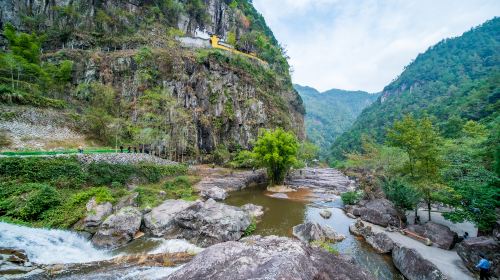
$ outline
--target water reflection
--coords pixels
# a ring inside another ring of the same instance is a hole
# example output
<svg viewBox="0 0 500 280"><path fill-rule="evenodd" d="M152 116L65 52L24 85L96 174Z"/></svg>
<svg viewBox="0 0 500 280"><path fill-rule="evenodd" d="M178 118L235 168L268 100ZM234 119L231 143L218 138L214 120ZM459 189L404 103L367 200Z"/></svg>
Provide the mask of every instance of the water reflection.
<svg viewBox="0 0 500 280"><path fill-rule="evenodd" d="M340 233L346 236L346 239L333 246L342 254L352 256L360 266L371 272L377 279L392 280L399 280L405 278L395 268L389 255L382 255L377 253L363 240L351 235L348 230L349 225L355 221L345 215L341 209L342 203L339 197L329 202L307 202L299 199L294 200L275 198L268 196L262 187L248 188L241 191L231 193L225 203L237 206L241 206L247 203L251 203L265 207L265 213L254 234L267 235L271 235L292 236L291 228L301 223L305 220L326 224L330 226ZM329 209L332 213L331 219L323 219L318 213L323 209Z"/></svg>

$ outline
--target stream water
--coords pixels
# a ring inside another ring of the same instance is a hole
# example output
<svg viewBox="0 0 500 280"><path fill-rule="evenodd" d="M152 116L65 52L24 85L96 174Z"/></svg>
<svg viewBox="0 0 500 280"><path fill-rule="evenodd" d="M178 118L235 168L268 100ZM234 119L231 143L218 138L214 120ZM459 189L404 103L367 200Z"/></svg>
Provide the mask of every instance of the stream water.
<svg viewBox="0 0 500 280"><path fill-rule="evenodd" d="M254 234L292 236L292 227L302 223L306 220L329 225L338 232L346 236L346 239L333 245L333 246L339 253L353 257L358 264L374 275L376 279L393 280L405 279L394 266L389 255L382 255L375 252L365 241L350 234L348 228L354 221L354 220L346 216L341 208L342 206L341 198L337 197L332 201L326 202L312 202L308 201L309 195L306 193L302 196L293 195L289 194L290 199L272 197L263 187L254 187L235 192L231 192L225 203L236 206L241 206L247 203L251 203L265 207L265 213L261 220L258 224ZM322 218L319 213L323 209L329 209L332 213L331 218L327 219Z"/></svg>

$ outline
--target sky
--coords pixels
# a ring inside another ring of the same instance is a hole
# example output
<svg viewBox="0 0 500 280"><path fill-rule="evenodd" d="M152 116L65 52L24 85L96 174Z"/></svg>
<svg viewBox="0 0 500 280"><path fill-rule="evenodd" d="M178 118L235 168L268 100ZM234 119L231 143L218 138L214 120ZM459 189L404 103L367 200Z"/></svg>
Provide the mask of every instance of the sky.
<svg viewBox="0 0 500 280"><path fill-rule="evenodd" d="M292 79L294 83L310 86L322 91L334 88L349 90L364 90L370 92L379 92L402 72L403 68L411 62L417 55L445 38L458 36L471 28L500 15L500 0L253 0L254 6L264 17L278 40L286 49L292 69Z"/></svg>

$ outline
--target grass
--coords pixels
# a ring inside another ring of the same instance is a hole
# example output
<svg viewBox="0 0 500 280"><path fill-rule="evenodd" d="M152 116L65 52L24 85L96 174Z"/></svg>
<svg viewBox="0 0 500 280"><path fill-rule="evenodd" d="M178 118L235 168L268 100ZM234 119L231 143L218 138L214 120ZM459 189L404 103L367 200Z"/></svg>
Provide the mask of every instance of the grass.
<svg viewBox="0 0 500 280"><path fill-rule="evenodd" d="M142 209L155 207L162 203L165 199L181 199L191 201L198 199L198 196L192 186L199 181L199 178L195 176L179 176L167 179L158 183L141 185L134 190L139 193L138 199L139 207Z"/></svg>
<svg viewBox="0 0 500 280"><path fill-rule="evenodd" d="M34 151L36 150L30 151L8 151L0 152L0 155L7 156L42 156L49 155L72 154L76 154L78 153L77 149L70 149L72 150L68 150L46 151ZM114 153L116 149L104 148L91 148L89 149L84 149L84 154L107 153Z"/></svg>
<svg viewBox="0 0 500 280"><path fill-rule="evenodd" d="M316 241L312 241L311 244L314 247L318 247L323 249L332 254L337 255L340 253L332 246L332 244L326 241L320 240L314 240Z"/></svg>

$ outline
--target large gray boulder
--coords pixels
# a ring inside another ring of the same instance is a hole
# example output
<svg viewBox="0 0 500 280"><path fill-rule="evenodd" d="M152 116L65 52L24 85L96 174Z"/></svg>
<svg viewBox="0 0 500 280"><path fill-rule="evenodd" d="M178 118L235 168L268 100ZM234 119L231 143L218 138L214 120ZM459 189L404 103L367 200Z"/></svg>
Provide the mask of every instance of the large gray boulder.
<svg viewBox="0 0 500 280"><path fill-rule="evenodd" d="M451 231L449 227L430 221L422 225L408 225L407 229L418 234L419 235L429 239L440 248L444 249L449 250L453 248L458 239L457 233Z"/></svg>
<svg viewBox="0 0 500 280"><path fill-rule="evenodd" d="M162 204L157 207L153 208L150 212L144 215L144 222L145 230L155 236L160 237L165 235L171 228L175 222L174 219L177 214L195 203L182 200L171 200L165 200Z"/></svg>
<svg viewBox="0 0 500 280"><path fill-rule="evenodd" d="M492 268L492 272L494 276L500 278L500 242L496 238L490 237L483 236L479 237L475 237L469 238L461 242L456 245L456 249L457 253L461 258L464 262L467 268L472 271L477 271L475 268L480 259L479 254L482 253L486 256L487 259L491 261Z"/></svg>
<svg viewBox="0 0 500 280"><path fill-rule="evenodd" d="M86 205L87 215L83 220L82 224L81 229L87 232L94 233L96 232L99 226L104 220L108 216L112 213L113 209L111 203L109 202L98 204L93 196Z"/></svg>
<svg viewBox="0 0 500 280"><path fill-rule="evenodd" d="M416 251L399 245L395 245L392 251L392 255L393 263L404 276L410 280L442 280L447 279L443 274L434 264L429 261L425 259Z"/></svg>
<svg viewBox="0 0 500 280"><path fill-rule="evenodd" d="M202 247L206 247L218 243L228 241L237 240L241 238L248 227L251 223L251 216L245 211L238 207L228 205L216 202L210 199L205 202L197 202L175 215L174 222L167 228L167 236L171 238L183 238Z"/></svg>
<svg viewBox="0 0 500 280"><path fill-rule="evenodd" d="M129 207L125 207L118 212L108 217L100 226L98 230L92 239L92 243L97 247L101 248L112 249L119 247L126 244L134 238L134 236L139 229L141 224L142 214L135 208Z"/></svg>
<svg viewBox="0 0 500 280"><path fill-rule="evenodd" d="M219 187L215 186L212 186L202 190L200 193L201 196L206 199L210 199L211 198L215 200L223 200L227 198L227 192L223 189Z"/></svg>
<svg viewBox="0 0 500 280"><path fill-rule="evenodd" d="M345 280L352 279L360 280L373 279L367 272L340 257L322 250L313 248L302 242L285 237L269 236L265 237L253 236L237 242L232 241L217 244L206 249L195 257L194 259L166 278L170 280L181 279L224 279L228 280L259 279L265 280L284 279L341 279Z"/></svg>
<svg viewBox="0 0 500 280"><path fill-rule="evenodd" d="M365 237L366 242L372 246L378 253L389 253L393 250L394 246L394 242L391 240L387 234L383 232L380 232L375 234L369 235Z"/></svg>
<svg viewBox="0 0 500 280"><path fill-rule="evenodd" d="M329 241L336 242L341 241L346 238L341 234L337 233L334 229L326 225L321 225L317 223L311 222L307 222L293 227L293 235L302 241L308 243L314 241Z"/></svg>
<svg viewBox="0 0 500 280"><path fill-rule="evenodd" d="M355 205L350 206L346 207L346 211L352 214L357 217L360 217L362 220L385 227L390 225L399 227L401 222L403 226L406 220L405 216L400 213L396 209L393 203L386 199L374 199L372 200L364 200Z"/></svg>

